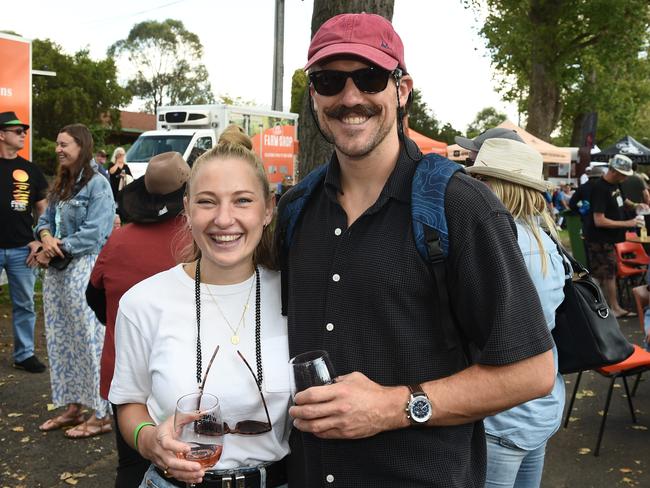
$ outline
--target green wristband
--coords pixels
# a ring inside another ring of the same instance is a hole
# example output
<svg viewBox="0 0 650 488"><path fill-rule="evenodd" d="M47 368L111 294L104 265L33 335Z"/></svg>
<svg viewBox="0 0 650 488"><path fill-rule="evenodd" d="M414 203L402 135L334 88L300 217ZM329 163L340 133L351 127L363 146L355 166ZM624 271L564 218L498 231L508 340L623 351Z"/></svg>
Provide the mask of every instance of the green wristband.
<svg viewBox="0 0 650 488"><path fill-rule="evenodd" d="M136 451L138 451L138 437L140 432L143 427L148 426L156 426L156 424L150 421L145 421L138 424L134 431L134 446Z"/></svg>

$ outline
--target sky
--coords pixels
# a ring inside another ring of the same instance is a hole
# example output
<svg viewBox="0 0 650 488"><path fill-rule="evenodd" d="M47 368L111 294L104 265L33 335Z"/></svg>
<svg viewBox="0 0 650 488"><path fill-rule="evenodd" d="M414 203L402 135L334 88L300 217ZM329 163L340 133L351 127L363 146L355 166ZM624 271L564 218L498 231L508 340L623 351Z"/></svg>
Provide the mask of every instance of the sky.
<svg viewBox="0 0 650 488"><path fill-rule="evenodd" d="M0 30L11 30L27 38L51 39L70 54L87 47L92 57L98 59L105 57L107 48L116 41L127 37L132 26L144 20L180 19L188 30L198 35L204 47L204 63L208 70L213 91L217 97L222 94L241 98L267 108L271 107L274 27L274 0L114 0L101 2L74 0L55 2L48 0L23 0L16 8L4 9L0 24ZM495 89L497 85L483 41L477 33L479 28L473 11L464 9L460 0L395 0L393 23L405 46L405 63L425 101L440 122L448 122L463 133L481 109L493 105L517 124L517 112L513 104L504 104ZM283 105L287 111L290 104L291 76L295 70L304 67L309 42L313 0L285 0L284 90Z"/></svg>

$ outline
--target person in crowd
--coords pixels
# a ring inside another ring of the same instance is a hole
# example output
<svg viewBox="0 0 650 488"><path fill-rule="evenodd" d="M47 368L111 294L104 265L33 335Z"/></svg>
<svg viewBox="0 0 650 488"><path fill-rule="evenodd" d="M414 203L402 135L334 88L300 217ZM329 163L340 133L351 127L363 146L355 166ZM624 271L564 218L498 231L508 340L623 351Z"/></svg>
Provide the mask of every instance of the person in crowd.
<svg viewBox="0 0 650 488"><path fill-rule="evenodd" d="M103 150L99 149L95 154L95 160L97 167L98 172L108 179L110 180L110 178L107 168L106 170L107 153Z"/></svg>
<svg viewBox="0 0 650 488"><path fill-rule="evenodd" d="M642 215L638 215L632 218L627 218L625 214L626 207L631 210L647 210L647 205L640 203L634 203L625 197L620 187L621 183L633 173L632 162L627 156L619 154L610 159L608 165L608 171L594 183L591 191L590 208L591 212L585 222L583 230L591 273L600 283L610 308L617 318L633 316L637 314L626 310L618 303L616 284L616 258L614 244L625 240L625 229L646 225Z"/></svg>
<svg viewBox="0 0 650 488"><path fill-rule="evenodd" d="M543 194L547 189L547 183L543 177L543 162L541 154L526 144L506 139L491 139L482 146L477 157L482 163L467 169L468 173L485 182L501 201L514 218L517 229L517 238L526 266L539 295L547 326L551 331L555 326L555 312L565 298L563 290L566 274L563 261L556 244L559 240ZM519 405L484 420L487 442L487 463L486 488L508 487L527 488L540 487L547 441L558 429L561 422L565 398L565 387L562 375L558 371L557 349L553 347L554 365L556 374L554 387L549 395ZM525 321L521 326L526 327Z"/></svg>
<svg viewBox="0 0 650 488"><path fill-rule="evenodd" d="M101 360L100 395L107 400L114 369L115 357L114 330L119 301L123 294L140 281L175 265L183 242L180 238L185 227L185 219L179 215L183 209L183 196L190 169L179 153L167 152L153 157L147 166L145 174L118 193L119 208L128 224L113 232L100 253L91 274L86 294L89 304L101 322L106 324L106 328ZM131 488L139 485L150 463L128 445L118 427L115 431L118 459L115 488ZM112 404L114 418L117 423L117 408Z"/></svg>
<svg viewBox="0 0 650 488"><path fill-rule="evenodd" d="M119 191L132 181L132 174L128 165L125 161L125 157L126 151L121 147L117 147L114 151L111 157L111 163L108 169L110 184L115 201L117 201L117 195Z"/></svg>
<svg viewBox="0 0 650 488"><path fill-rule="evenodd" d="M569 202L572 195L572 190L570 184L566 182L561 182L557 188L553 196L553 204L555 208L553 215L558 227L562 229L567 227L566 225L564 213L570 209Z"/></svg>
<svg viewBox="0 0 650 488"><path fill-rule="evenodd" d="M638 163L633 160L632 165L633 173L630 175L620 184L621 190L627 199L634 203L641 203L650 204L650 193L644 179L638 171ZM633 217L635 212L633 210L628 212L628 216Z"/></svg>
<svg viewBox="0 0 650 488"><path fill-rule="evenodd" d="M65 432L67 438L84 438L110 432L111 426L108 403L99 396L100 358L104 335L104 328L87 304L85 297L85 289L97 256L112 231L114 204L108 181L97 172L96 165L92 159L93 143L92 136L87 127L79 123L63 127L57 136L56 153L59 164L57 175L49 194L47 210L40 216L35 232L43 247L36 255L36 262L46 268L43 281L44 319L51 376L52 402L56 407L67 406L65 412L44 422L39 428L44 432L74 426ZM82 412L83 405L95 411L86 420Z"/></svg>
<svg viewBox="0 0 650 488"><path fill-rule="evenodd" d="M588 180L579 186L572 195L569 201L569 206L570 210L580 215L583 224L591 210L591 194L594 184L602 177L606 170L603 166L594 166L586 169L585 173Z"/></svg>
<svg viewBox="0 0 650 488"><path fill-rule="evenodd" d="M119 426L126 441L152 463L141 485L166 488L205 480L216 486L259 486L263 476L268 488L286 485L285 457L289 452L288 438L291 425L287 412L290 400L286 319L281 314L280 275L276 270L270 227L275 207L264 168L252 149L252 142L239 127L230 126L222 135L218 144L197 159L192 167L184 201L186 217L193 241L186 262L150 278L133 287L122 297L116 321L116 362L109 398L118 408ZM197 391L197 382L205 385L205 392L218 396L224 420L229 427L224 436L222 454L217 463L206 471L198 463L179 458L190 446L173 438L173 419L176 402L183 395ZM205 377L210 357L219 346L210 375Z"/></svg>
<svg viewBox="0 0 650 488"><path fill-rule="evenodd" d="M18 155L18 151L24 148L26 134L30 125L21 122L14 112L1 112L0 117L0 184L2 188L0 202L0 271L4 270L7 276L12 307L13 347L13 367L32 373L43 373L47 367L34 354L34 333L36 317L34 305L34 290L36 275L32 268L35 264L34 258L38 245L32 234L32 227L35 221L45 210L47 203L46 199L47 183L43 174L37 166Z"/></svg>
<svg viewBox="0 0 650 488"><path fill-rule="evenodd" d="M472 139L460 136L455 136L455 142L461 147L469 151L469 155L465 162L465 166L469 167L473 165L476 159L478 152L485 141L492 138L502 138L514 140L522 143L523 141L516 131L506 128L496 127L488 129Z"/></svg>
<svg viewBox="0 0 650 488"><path fill-rule="evenodd" d="M460 171L451 176L444 198L449 248L445 285L450 299L448 317L458 335L457 347L447 347L435 283L428 264L418 254L412 232L411 189L415 168L422 155L402 131L401 113L414 83L406 68L403 44L389 21L376 14L341 14L326 21L312 39L308 53L310 103L323 136L335 146L324 180L315 188L295 228L289 253L283 257L287 272L289 347L291 357L310 350L327 349L339 376L333 384L310 388L297 394L290 412L295 425L289 470L289 486L311 487L342 486L439 486L480 487L484 484L486 447L482 418L550 392L555 381L551 338L537 294L519 250L514 221L492 192L484 185ZM288 204L300 189L300 183L282 198L278 211L283 221Z"/></svg>

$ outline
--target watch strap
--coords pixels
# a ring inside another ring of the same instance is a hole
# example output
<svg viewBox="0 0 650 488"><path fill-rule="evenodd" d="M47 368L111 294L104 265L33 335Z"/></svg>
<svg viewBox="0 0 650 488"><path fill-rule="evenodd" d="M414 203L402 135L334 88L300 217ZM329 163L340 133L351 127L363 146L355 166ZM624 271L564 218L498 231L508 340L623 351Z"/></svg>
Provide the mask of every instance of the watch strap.
<svg viewBox="0 0 650 488"><path fill-rule="evenodd" d="M409 389L412 396L427 396L422 387L420 384L414 384L412 385L407 385Z"/></svg>

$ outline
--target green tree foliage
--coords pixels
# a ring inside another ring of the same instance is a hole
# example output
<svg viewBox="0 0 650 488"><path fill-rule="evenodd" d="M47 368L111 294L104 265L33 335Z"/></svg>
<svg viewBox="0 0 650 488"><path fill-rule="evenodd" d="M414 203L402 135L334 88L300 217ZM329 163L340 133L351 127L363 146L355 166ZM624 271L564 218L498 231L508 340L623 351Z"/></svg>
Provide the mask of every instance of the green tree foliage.
<svg viewBox="0 0 650 488"><path fill-rule="evenodd" d="M123 72L133 74L128 81L128 87L134 95L145 101L145 108L152 113L156 107L169 104L198 104L215 102L206 67L202 64L203 47L198 36L186 29L181 21L169 19L162 22L146 21L134 25L127 38L114 43L108 50L109 56L117 58L120 62L125 58L128 62Z"/></svg>
<svg viewBox="0 0 650 488"><path fill-rule="evenodd" d="M450 123L445 123L440 130L435 138L440 141L445 142L448 144L454 144L456 136L462 135L462 133L454 128Z"/></svg>
<svg viewBox="0 0 650 488"><path fill-rule="evenodd" d="M292 77L291 94L291 100L290 111L294 113L299 113L301 108L304 97L309 83L307 75L303 69L296 69Z"/></svg>
<svg viewBox="0 0 650 488"><path fill-rule="evenodd" d="M506 118L505 114L497 111L497 109L493 107L487 107L478 112L473 122L470 123L467 128L467 138L473 138L480 134L488 129L495 127L502 123Z"/></svg>
<svg viewBox="0 0 650 488"><path fill-rule="evenodd" d="M106 114L110 115L110 120L117 121L114 125L119 126L119 108L129 103L131 99L130 93L119 85L116 78L116 66L111 58L96 61L90 58L87 50L82 50L73 55L69 55L63 52L61 47L49 40L36 40L32 44L32 64L34 69L52 71L56 72L56 76L33 76L33 123L34 143L33 148L34 158L48 174L52 174L54 166L54 152L50 150L52 143L63 126L73 123L82 123L88 126L94 134L96 144L102 144L105 133L112 128L101 123L100 118Z"/></svg>
<svg viewBox="0 0 650 488"><path fill-rule="evenodd" d="M234 97L228 94L221 94L218 98L217 103L240 106L253 106L258 104L253 100L246 100L239 96Z"/></svg>
<svg viewBox="0 0 650 488"><path fill-rule="evenodd" d="M409 127L422 134L428 137L436 139L439 133L439 123L432 111L422 99L422 96L420 90L414 88L412 94L412 99L408 111L408 123Z"/></svg>
<svg viewBox="0 0 650 488"><path fill-rule="evenodd" d="M649 8L647 0L465 0L466 5L473 5L479 12L487 10L487 16L480 32L487 42L494 66L501 75L501 89L506 99L519 103L520 109L528 114L526 130L547 141L560 121L565 125L587 104L590 111L599 109L598 105L615 92L619 102L631 93L620 86L611 92L611 83L617 84L617 78L602 74L598 66L614 70L627 60L635 59L648 38ZM584 92L582 103L577 100L568 103L569 95Z"/></svg>
<svg viewBox="0 0 650 488"><path fill-rule="evenodd" d="M461 132L453 128L450 123L446 123L442 124L435 116L433 112L423 100L421 92L417 89L413 89L411 102L408 112L408 126L418 132L433 139L450 144L454 144L454 137L461 134Z"/></svg>

